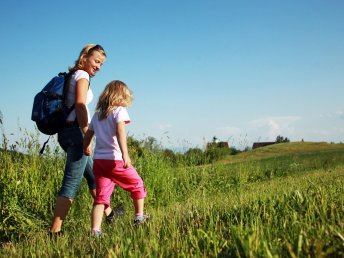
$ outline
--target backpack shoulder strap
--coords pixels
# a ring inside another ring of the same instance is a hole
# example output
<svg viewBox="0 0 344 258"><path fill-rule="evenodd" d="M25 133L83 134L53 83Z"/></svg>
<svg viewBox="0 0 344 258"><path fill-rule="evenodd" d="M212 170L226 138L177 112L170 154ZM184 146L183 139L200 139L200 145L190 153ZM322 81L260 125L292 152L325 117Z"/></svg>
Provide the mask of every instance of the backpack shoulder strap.
<svg viewBox="0 0 344 258"><path fill-rule="evenodd" d="M75 71L73 70L66 73L67 72L61 73L58 75L63 75L65 79L64 84L63 94L63 98L65 106L66 106L67 96L68 90L69 92L70 83L72 75ZM75 102L67 111L67 115L69 115L71 113L75 106Z"/></svg>
<svg viewBox="0 0 344 258"><path fill-rule="evenodd" d="M70 71L67 73L61 73L58 75L62 74L63 75L65 79L64 84L63 97L64 101L66 101L66 97L70 86L70 83L72 75L74 72L75 71Z"/></svg>

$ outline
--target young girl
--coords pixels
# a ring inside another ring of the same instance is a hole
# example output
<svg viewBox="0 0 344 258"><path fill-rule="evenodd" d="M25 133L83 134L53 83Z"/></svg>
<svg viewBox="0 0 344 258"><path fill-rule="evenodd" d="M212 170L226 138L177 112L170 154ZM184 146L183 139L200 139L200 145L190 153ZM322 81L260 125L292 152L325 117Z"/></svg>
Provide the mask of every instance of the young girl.
<svg viewBox="0 0 344 258"><path fill-rule="evenodd" d="M94 134L96 137L96 144L94 152L94 160L93 169L96 180L96 196L92 212L92 234L99 235L103 213L105 208L109 207L110 203L110 197L114 189L116 183L125 190L131 193L135 210L135 214L134 225L138 225L148 219L148 216L144 215L143 211L144 207L144 199L147 193L144 187L143 181L131 163L128 153L125 125L130 122L130 119L126 107L130 105L132 101L132 93L124 83L115 79L107 85L99 98L96 108L96 112L93 117L84 138L84 151L85 155L90 155L92 150L90 144Z"/></svg>

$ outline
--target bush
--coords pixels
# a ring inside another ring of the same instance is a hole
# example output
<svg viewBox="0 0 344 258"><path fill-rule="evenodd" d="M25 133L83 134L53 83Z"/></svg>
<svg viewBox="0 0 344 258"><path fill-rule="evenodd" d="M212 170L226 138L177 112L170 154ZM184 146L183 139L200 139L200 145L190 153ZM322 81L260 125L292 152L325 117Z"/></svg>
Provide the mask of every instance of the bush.
<svg viewBox="0 0 344 258"><path fill-rule="evenodd" d="M226 147L227 148L212 147L214 148L208 148L205 152L206 159L208 163L211 163L217 161L221 159L225 156L231 154L231 149Z"/></svg>
<svg viewBox="0 0 344 258"><path fill-rule="evenodd" d="M190 148L184 155L184 157L186 164L190 166L193 165L202 165L206 163L206 161L204 153L201 149L197 148Z"/></svg>

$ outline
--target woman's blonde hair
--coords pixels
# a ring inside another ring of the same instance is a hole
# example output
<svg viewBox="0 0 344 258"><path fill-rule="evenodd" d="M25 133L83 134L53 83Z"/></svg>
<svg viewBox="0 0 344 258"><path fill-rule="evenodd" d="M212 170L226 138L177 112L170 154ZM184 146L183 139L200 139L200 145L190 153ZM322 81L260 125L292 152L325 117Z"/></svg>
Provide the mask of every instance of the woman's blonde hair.
<svg viewBox="0 0 344 258"><path fill-rule="evenodd" d="M84 46L80 53L78 58L75 62L75 63L74 67L69 67L69 71L72 71L81 69L85 66L84 65L86 58L90 56L94 51L98 51L99 52L105 57L106 57L106 54L104 50L101 45L95 44L89 44L85 46Z"/></svg>
<svg viewBox="0 0 344 258"><path fill-rule="evenodd" d="M120 106L127 107L131 105L133 98L133 94L125 83L118 80L114 80L107 84L105 88L99 97L99 99L96 108L96 112L98 112L98 117L100 121L108 117L112 110Z"/></svg>

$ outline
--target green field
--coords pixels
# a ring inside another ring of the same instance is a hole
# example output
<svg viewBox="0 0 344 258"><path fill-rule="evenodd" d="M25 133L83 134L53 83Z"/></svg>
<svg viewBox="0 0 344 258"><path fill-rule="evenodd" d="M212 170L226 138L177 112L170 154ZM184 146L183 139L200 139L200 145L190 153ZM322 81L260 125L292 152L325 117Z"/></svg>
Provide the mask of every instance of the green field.
<svg viewBox="0 0 344 258"><path fill-rule="evenodd" d="M221 160L209 165L191 167L183 164L172 164L166 161L159 152L146 150L141 156L132 154L135 166L144 179L148 192L146 203L146 211L153 218L150 222L137 228L132 227L133 211L129 194L118 188L113 196L112 205L124 204L126 214L110 225L103 224L103 231L107 234L99 239L90 237L90 214L92 203L85 181L63 227L64 235L56 239L50 239L47 234L55 202L55 197L60 185L63 172L64 163L57 150L51 150L43 157L38 156L37 148L29 141L25 143L29 150L27 155L21 155L14 152L0 151L0 242L0 257L263 257L344 257L344 144L313 143L305 142L277 144L228 156Z"/></svg>

